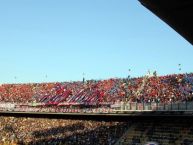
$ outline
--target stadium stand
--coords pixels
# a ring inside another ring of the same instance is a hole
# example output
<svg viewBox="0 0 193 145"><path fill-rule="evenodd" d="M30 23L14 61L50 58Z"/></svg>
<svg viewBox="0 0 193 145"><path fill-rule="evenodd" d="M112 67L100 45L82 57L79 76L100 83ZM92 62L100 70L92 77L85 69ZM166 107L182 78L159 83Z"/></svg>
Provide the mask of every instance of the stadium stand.
<svg viewBox="0 0 193 145"><path fill-rule="evenodd" d="M38 118L14 117L7 117L3 116L5 117L0 117L0 144L30 144L34 145L45 144L59 144L82 145L114 145L144 145L149 142L153 142L162 145L189 145L193 143L193 119L181 117L177 118L150 118L131 118L127 120L123 121L107 121L85 120L60 119Z"/></svg>
<svg viewBox="0 0 193 145"><path fill-rule="evenodd" d="M7 117L0 117L0 144L29 144L36 145L49 144L84 145L111 145L116 143L119 138L120 138L130 125L130 122L119 122L113 121L107 122L103 121L81 120L71 120L57 119L35 118L29 118Z"/></svg>
<svg viewBox="0 0 193 145"><path fill-rule="evenodd" d="M104 80L89 80L83 83L83 82L46 83L22 84L2 84L0 87L0 109L6 108L6 107L11 109L10 105L11 106L18 111L19 110L29 108L33 111L37 109L46 111L51 110L55 109L55 113L57 107L57 111L66 112L71 111L78 112L78 109L90 110L94 113L94 109L100 108L106 111L110 109L117 104L127 104L127 109L131 109L135 108L144 110L144 104L151 104L150 108L158 109L161 104L167 105L174 104L173 107L179 109L179 105L175 103L192 102L193 92L193 73L187 74L176 74L164 76L156 76L156 74L149 76L147 75L143 77L137 78L112 79ZM130 104L136 103L140 104L137 107ZM186 110L188 107L186 103ZM164 108L171 108L167 106Z"/></svg>
<svg viewBox="0 0 193 145"><path fill-rule="evenodd" d="M189 145L193 142L192 125L192 119L180 119L180 118L175 120L166 118L161 119L156 121L152 118L153 119L143 120L142 122L136 121L129 129L126 134L124 134L117 144L126 145L143 145L147 143L148 142L154 142L160 145Z"/></svg>

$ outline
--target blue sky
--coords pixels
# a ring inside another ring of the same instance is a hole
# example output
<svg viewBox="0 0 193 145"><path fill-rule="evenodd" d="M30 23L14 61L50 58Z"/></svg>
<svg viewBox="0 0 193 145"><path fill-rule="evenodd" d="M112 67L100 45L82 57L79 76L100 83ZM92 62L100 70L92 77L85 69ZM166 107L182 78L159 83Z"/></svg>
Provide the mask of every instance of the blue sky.
<svg viewBox="0 0 193 145"><path fill-rule="evenodd" d="M179 73L178 64L180 63L182 67L181 72L192 72L192 68L193 61L192 57L193 51L192 45L189 43L166 24L145 8L136 0L124 0L120 1L116 0L53 0L7 0L0 2L0 83L11 83L42 82L81 80L84 72L86 79L106 79L114 77L126 77L129 72L132 77L145 75L148 69L157 71L159 75Z"/></svg>

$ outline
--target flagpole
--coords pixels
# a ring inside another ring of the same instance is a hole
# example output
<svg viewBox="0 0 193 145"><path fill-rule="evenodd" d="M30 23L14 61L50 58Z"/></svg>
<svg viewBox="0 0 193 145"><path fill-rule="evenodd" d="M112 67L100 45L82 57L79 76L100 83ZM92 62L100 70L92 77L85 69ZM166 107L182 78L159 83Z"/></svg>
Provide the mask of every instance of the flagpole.
<svg viewBox="0 0 193 145"><path fill-rule="evenodd" d="M85 73L84 72L82 73L83 79L83 84L85 81Z"/></svg>
<svg viewBox="0 0 193 145"><path fill-rule="evenodd" d="M181 64L178 64L178 68L180 74L181 71Z"/></svg>

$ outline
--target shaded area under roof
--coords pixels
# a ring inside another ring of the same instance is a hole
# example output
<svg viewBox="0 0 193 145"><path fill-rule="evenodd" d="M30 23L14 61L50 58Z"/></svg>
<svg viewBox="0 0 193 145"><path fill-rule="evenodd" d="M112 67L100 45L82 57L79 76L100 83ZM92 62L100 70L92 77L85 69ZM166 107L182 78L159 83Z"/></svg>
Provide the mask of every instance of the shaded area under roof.
<svg viewBox="0 0 193 145"><path fill-rule="evenodd" d="M144 6L147 8L159 17L181 35L193 45L193 0L139 0L143 6Z"/></svg>

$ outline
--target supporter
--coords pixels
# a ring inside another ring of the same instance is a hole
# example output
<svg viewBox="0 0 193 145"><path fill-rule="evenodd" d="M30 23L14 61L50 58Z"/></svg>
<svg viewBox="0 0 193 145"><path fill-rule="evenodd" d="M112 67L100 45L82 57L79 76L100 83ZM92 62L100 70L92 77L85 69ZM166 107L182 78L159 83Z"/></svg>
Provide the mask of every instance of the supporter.
<svg viewBox="0 0 193 145"><path fill-rule="evenodd" d="M156 102L168 104L170 103L192 101L193 99L193 74L191 73L189 74L176 74L164 76L146 76L137 78L121 79L114 78L106 80L101 80L95 81L93 80L84 82L68 82L60 83L58 82L54 83L14 84L4 84L0 86L0 103L10 103L24 105L34 105L34 103L39 104L45 107L50 106L74 106L89 107L93 106L95 108L107 104L111 105L119 101L125 101L141 103L156 103Z"/></svg>
<svg viewBox="0 0 193 145"><path fill-rule="evenodd" d="M130 123L122 122L106 122L102 121L98 122L99 121L71 120L56 119L30 118L26 118L4 117L0 117L0 127L1 131L0 134L0 144L35 144L33 145L40 144L57 144L86 145L99 145L97 144L106 145L110 145L115 143L122 135L127 129Z"/></svg>

